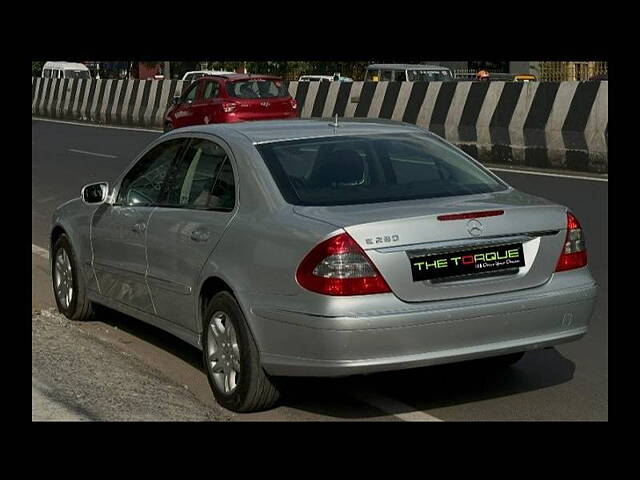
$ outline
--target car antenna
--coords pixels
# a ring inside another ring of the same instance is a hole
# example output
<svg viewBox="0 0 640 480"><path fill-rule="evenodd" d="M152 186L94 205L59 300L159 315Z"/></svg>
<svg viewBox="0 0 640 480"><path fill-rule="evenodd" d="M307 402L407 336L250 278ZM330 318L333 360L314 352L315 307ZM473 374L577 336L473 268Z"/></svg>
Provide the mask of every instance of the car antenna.
<svg viewBox="0 0 640 480"><path fill-rule="evenodd" d="M338 114L336 114L335 117L335 121L334 123L330 123L329 126L333 126L334 128L334 129L339 127L340 125L338 123Z"/></svg>

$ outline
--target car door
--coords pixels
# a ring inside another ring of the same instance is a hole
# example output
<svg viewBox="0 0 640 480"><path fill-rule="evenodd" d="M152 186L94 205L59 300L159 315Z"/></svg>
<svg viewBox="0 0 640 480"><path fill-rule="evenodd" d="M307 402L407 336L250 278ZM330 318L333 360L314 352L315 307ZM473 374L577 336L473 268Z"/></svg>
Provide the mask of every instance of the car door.
<svg viewBox="0 0 640 480"><path fill-rule="evenodd" d="M192 331L197 331L198 286L203 266L219 241L235 213L236 193L233 160L228 147L222 143L203 138L192 138L170 174L162 203L151 215L147 232L148 273L147 279L155 307L159 316Z"/></svg>
<svg viewBox="0 0 640 480"><path fill-rule="evenodd" d="M196 81L189 85L181 96L179 106L178 104L173 114L174 118L173 127L178 128L186 126L199 124L194 116L197 109L192 108L194 103L197 99L201 83L202 82Z"/></svg>
<svg viewBox="0 0 640 480"><path fill-rule="evenodd" d="M145 312L154 313L151 297L145 279L147 266L145 241L148 218L158 200L166 176L184 141L183 139L174 139L158 144L145 154L141 158L127 173L120 184L115 202L100 205L92 217L91 226L91 240L93 252L92 264L98 285L100 294L108 298Z"/></svg>
<svg viewBox="0 0 640 480"><path fill-rule="evenodd" d="M219 123L223 121L223 114L222 106L223 100L220 96L220 85L218 81L214 79L206 79L203 86L202 101L202 123L206 124L213 123Z"/></svg>

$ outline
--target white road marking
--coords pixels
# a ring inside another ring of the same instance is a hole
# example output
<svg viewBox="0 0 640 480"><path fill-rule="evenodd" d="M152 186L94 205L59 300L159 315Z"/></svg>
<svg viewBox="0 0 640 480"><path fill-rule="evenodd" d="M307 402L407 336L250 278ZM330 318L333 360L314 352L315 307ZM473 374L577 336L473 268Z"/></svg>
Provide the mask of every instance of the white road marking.
<svg viewBox="0 0 640 480"><path fill-rule="evenodd" d="M512 169L492 168L486 167L493 171L498 171L514 173L548 176L583 180L587 180L604 182L608 182L608 178L602 178L582 176L533 171ZM102 125L76 122L64 121L42 118L36 117L32 117L33 120L47 122L68 124L87 127L100 128L120 129L121 130L140 131L158 133L162 133L161 129L150 129L126 127ZM409 159L408 162L412 162Z"/></svg>
<svg viewBox="0 0 640 480"><path fill-rule="evenodd" d="M70 149L67 151L78 153L89 155L102 157L109 158L116 158L118 157L114 155L104 154L94 152L90 152L81 150L74 149Z"/></svg>
<svg viewBox="0 0 640 480"><path fill-rule="evenodd" d="M140 131L158 133L164 133L159 129L149 129L128 127L114 126L94 124L78 122L65 121L55 120L37 117L32 117L32 120L48 122L55 123L59 123L68 124L87 127L115 129L135 131Z"/></svg>
<svg viewBox="0 0 640 480"><path fill-rule="evenodd" d="M444 421L421 411L417 411L412 407L394 399L384 396L374 392L373 391L353 393L352 396L384 412L394 416L404 421L439 422Z"/></svg>
<svg viewBox="0 0 640 480"><path fill-rule="evenodd" d="M40 247L36 245L32 244L32 254L34 254L46 259L49 259L49 254L48 250Z"/></svg>
<svg viewBox="0 0 640 480"><path fill-rule="evenodd" d="M597 181L604 182L608 182L608 178L581 176L564 174L560 174L548 172L543 172L523 170L509 169L486 167L490 170L511 173L528 174L532 175L547 176L584 180Z"/></svg>
<svg viewBox="0 0 640 480"><path fill-rule="evenodd" d="M563 178L608 182L608 177L594 177L555 173L549 172L535 171L500 168L496 168L485 166L488 170L502 172L523 174L527 174L543 176L549 176ZM394 158L394 161L423 165L427 162L408 159Z"/></svg>

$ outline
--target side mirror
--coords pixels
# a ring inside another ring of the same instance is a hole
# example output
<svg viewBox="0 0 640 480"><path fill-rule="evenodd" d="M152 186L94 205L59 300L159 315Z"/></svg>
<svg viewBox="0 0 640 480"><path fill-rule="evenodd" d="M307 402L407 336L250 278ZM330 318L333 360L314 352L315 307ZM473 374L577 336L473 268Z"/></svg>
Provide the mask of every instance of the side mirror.
<svg viewBox="0 0 640 480"><path fill-rule="evenodd" d="M97 205L101 204L105 202L108 196L109 190L109 184L106 182L95 183L86 185L82 188L81 193L81 198L84 203L88 205Z"/></svg>
<svg viewBox="0 0 640 480"><path fill-rule="evenodd" d="M180 96L174 96L172 100L172 104L175 105L181 104L180 103Z"/></svg>

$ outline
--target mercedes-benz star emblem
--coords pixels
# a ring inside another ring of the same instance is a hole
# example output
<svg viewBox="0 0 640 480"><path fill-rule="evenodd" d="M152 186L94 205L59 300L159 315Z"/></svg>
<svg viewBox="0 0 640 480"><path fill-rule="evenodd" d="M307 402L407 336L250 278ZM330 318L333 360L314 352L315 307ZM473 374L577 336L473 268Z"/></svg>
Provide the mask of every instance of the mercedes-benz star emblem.
<svg viewBox="0 0 640 480"><path fill-rule="evenodd" d="M475 236L479 236L483 233L484 227L482 223L475 219L471 219L467 224L467 229L470 235Z"/></svg>

